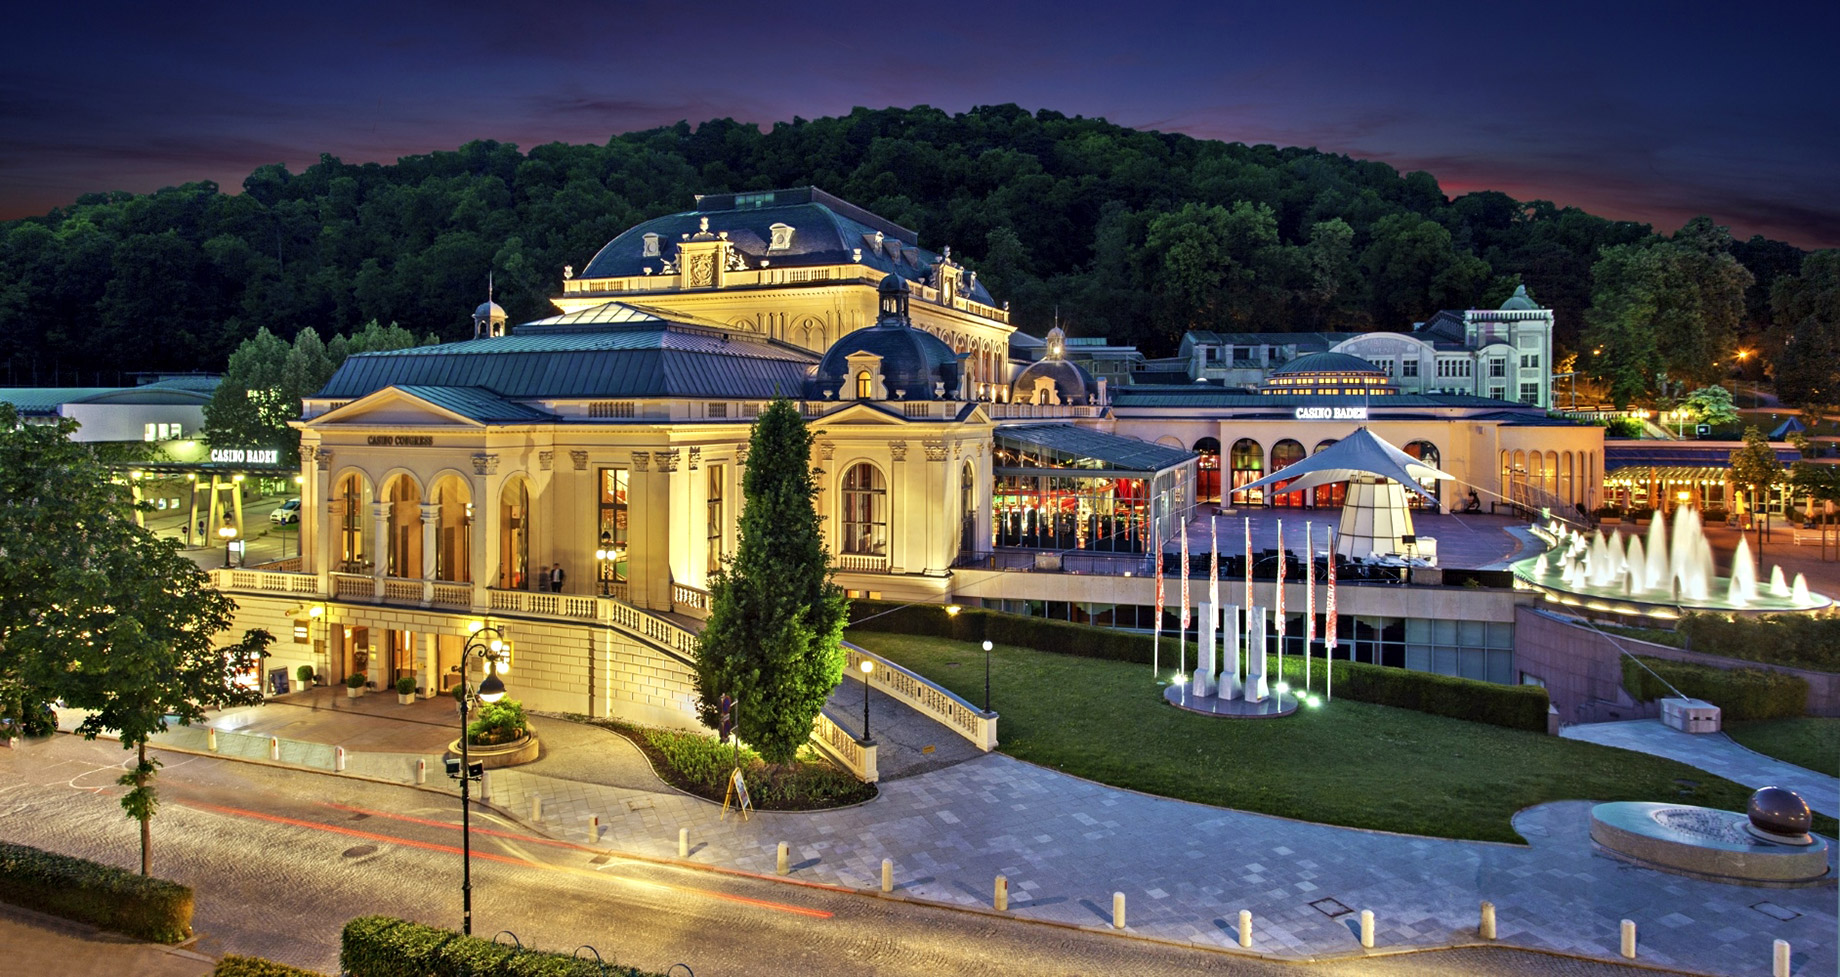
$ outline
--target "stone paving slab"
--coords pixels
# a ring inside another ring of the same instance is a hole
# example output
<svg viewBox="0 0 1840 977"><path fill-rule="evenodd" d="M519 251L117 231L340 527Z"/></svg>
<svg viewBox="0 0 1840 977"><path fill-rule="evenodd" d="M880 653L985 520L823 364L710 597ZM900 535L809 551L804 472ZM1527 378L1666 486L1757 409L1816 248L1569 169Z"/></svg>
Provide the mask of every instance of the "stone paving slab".
<svg viewBox="0 0 1840 977"><path fill-rule="evenodd" d="M1840 818L1840 779L1760 754L1741 745L1722 732L1693 734L1669 727L1656 718L1630 721L1571 725L1561 729L1560 736L1678 760L1748 787L1781 786L1798 792L1814 811Z"/></svg>

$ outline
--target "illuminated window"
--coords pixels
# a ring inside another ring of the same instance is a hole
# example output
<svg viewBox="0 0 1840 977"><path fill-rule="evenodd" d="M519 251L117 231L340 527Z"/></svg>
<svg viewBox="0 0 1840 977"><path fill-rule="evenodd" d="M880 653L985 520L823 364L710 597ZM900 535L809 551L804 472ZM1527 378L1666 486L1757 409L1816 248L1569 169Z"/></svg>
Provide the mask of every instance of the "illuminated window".
<svg viewBox="0 0 1840 977"><path fill-rule="evenodd" d="M721 569L724 555L723 543L724 537L723 493L725 468L721 465L710 465L708 469L708 482L706 506L707 572L713 574Z"/></svg>
<svg viewBox="0 0 1840 977"><path fill-rule="evenodd" d="M885 551L886 529L886 491L880 471L868 463L859 463L845 473L842 488L842 553L860 555L882 555Z"/></svg>
<svg viewBox="0 0 1840 977"><path fill-rule="evenodd" d="M872 399L873 389L873 380L869 371L863 370L856 375L856 399Z"/></svg>
<svg viewBox="0 0 1840 977"><path fill-rule="evenodd" d="M628 553L629 531L629 470L622 468L604 468L600 470L599 521L599 548L615 550L616 558L600 562L600 572L604 581L612 583L624 583L627 579L629 562Z"/></svg>

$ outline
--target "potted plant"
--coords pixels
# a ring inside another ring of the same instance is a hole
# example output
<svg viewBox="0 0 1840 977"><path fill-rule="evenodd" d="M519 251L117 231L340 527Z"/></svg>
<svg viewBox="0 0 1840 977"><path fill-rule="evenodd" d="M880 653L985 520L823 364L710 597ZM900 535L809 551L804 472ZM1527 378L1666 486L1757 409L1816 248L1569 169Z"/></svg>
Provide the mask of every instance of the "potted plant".
<svg viewBox="0 0 1840 977"><path fill-rule="evenodd" d="M395 687L399 704L406 705L413 703L416 689L414 677L404 676L396 680Z"/></svg>
<svg viewBox="0 0 1840 977"><path fill-rule="evenodd" d="M348 691L348 698L355 699L363 695L367 679L364 672L352 672L347 676L346 683Z"/></svg>
<svg viewBox="0 0 1840 977"><path fill-rule="evenodd" d="M308 665L301 665L296 670L296 677L302 691L309 689L313 686L314 674L314 670L312 666Z"/></svg>

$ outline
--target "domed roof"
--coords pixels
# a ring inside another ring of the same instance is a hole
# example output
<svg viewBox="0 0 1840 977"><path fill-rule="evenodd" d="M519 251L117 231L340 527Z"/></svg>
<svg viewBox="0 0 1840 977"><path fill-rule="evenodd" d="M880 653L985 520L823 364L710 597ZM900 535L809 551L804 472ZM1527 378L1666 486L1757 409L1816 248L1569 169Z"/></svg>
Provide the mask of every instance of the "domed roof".
<svg viewBox="0 0 1840 977"><path fill-rule="evenodd" d="M477 307L473 314L475 318L505 318L507 314L504 309L495 302L489 300Z"/></svg>
<svg viewBox="0 0 1840 977"><path fill-rule="evenodd" d="M961 367L959 355L935 335L912 327L905 310L907 284L897 276L889 275L878 285L886 310L891 307L887 300L898 296L892 307L898 311L886 312L875 325L852 332L833 342L818 365L813 381L812 399L852 399L854 390L849 358L866 353L880 358L880 378L888 400L957 400ZM944 392L935 393L941 383Z"/></svg>
<svg viewBox="0 0 1840 977"><path fill-rule="evenodd" d="M1097 391L1097 383L1087 371L1075 363L1058 359L1044 359L1030 365L1021 372L1012 385L1011 401L1027 401L1033 398L1038 379L1047 378L1054 382L1060 403L1064 405L1083 405L1089 403Z"/></svg>
<svg viewBox="0 0 1840 977"><path fill-rule="evenodd" d="M1349 354L1337 352L1319 352L1301 356L1272 371L1273 376L1308 374L1335 374L1364 373L1381 374L1380 368L1369 361Z"/></svg>
<svg viewBox="0 0 1840 977"><path fill-rule="evenodd" d="M1500 310L1504 311L1525 310L1535 310L1539 308L1530 297L1524 284L1517 287L1513 295L1500 306Z"/></svg>

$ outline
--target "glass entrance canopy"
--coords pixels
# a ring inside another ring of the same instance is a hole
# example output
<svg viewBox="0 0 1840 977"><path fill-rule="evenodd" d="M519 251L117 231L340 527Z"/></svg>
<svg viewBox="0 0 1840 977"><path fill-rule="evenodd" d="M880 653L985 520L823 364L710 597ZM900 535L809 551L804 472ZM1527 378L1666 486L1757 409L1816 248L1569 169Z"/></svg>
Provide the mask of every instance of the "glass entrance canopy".
<svg viewBox="0 0 1840 977"><path fill-rule="evenodd" d="M1153 540L1172 534L1171 513L1183 513L1193 504L1198 457L1187 450L1065 425L1031 425L1001 428L996 432L992 522L993 546L1128 553L1148 552Z"/></svg>

